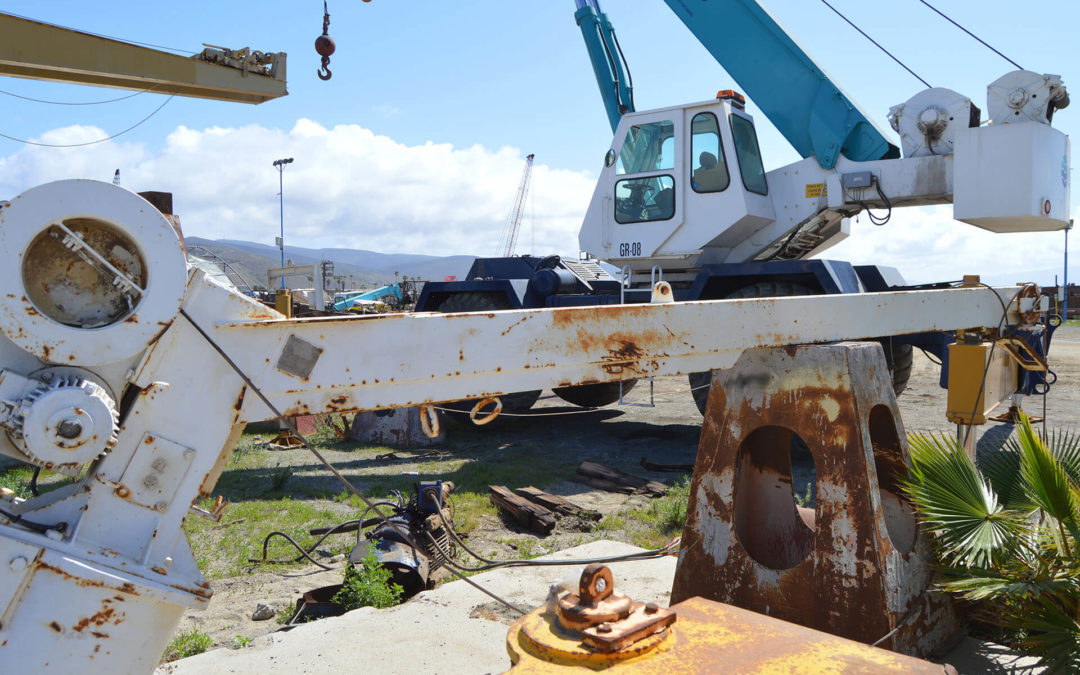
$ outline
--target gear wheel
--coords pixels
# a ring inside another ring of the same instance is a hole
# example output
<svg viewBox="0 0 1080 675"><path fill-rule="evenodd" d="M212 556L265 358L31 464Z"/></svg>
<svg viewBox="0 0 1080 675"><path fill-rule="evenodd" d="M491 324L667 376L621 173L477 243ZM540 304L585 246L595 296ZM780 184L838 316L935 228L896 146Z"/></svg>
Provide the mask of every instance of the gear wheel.
<svg viewBox="0 0 1080 675"><path fill-rule="evenodd" d="M31 462L44 468L65 473L76 473L82 465L108 452L117 443L118 425L118 414L115 403L103 387L87 379L73 375L55 375L46 371L35 379L35 383L16 404L9 423L9 437Z"/></svg>

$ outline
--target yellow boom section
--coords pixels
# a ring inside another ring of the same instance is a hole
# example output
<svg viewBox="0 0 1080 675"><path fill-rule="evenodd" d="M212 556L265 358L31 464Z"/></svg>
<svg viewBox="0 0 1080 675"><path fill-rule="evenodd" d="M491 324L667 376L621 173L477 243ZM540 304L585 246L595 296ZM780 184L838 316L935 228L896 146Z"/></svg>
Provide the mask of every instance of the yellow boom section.
<svg viewBox="0 0 1080 675"><path fill-rule="evenodd" d="M181 56L10 15L0 15L0 75L135 90L151 89L157 93L256 104L286 95L286 54L209 47L194 57Z"/></svg>

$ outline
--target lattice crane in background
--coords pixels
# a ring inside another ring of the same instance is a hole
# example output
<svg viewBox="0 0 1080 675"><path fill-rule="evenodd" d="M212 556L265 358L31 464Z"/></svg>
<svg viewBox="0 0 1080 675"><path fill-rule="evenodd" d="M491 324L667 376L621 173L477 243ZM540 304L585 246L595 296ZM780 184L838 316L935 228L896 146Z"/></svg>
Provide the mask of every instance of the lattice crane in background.
<svg viewBox="0 0 1080 675"><path fill-rule="evenodd" d="M527 155L524 169L521 180L516 193L515 201L509 214L504 229L499 250L504 257L512 256L516 243L521 219L530 184L531 172L535 154Z"/></svg>

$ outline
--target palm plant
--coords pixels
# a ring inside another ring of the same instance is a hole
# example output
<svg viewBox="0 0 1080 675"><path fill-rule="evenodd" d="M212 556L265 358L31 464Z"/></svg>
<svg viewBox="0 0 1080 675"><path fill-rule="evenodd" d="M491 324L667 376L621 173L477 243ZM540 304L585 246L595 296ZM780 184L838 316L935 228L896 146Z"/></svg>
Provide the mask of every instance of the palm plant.
<svg viewBox="0 0 1080 675"><path fill-rule="evenodd" d="M1014 647L1040 657L1051 672L1080 672L1080 435L1057 432L1042 440L1033 430L1027 417L1022 414L1015 434L1001 448L981 455L977 466L957 442L946 436L910 434L911 464L904 488L931 539L940 567L940 586L964 601L973 618L1003 629Z"/></svg>

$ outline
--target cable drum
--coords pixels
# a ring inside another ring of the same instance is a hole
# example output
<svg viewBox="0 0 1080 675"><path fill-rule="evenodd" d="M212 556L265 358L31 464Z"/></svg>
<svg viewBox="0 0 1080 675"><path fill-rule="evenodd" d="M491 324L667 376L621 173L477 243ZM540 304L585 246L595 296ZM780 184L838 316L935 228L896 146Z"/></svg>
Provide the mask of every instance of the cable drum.
<svg viewBox="0 0 1080 675"><path fill-rule="evenodd" d="M145 200L125 189L107 183L84 180L66 180L35 187L0 207L0 249L17 257L13 263L0 268L0 330L17 345L45 362L90 366L118 361L137 355L172 321L179 309L187 282L186 262L178 233L164 216Z"/></svg>

